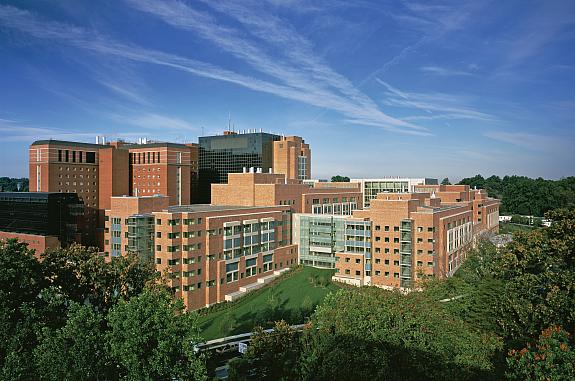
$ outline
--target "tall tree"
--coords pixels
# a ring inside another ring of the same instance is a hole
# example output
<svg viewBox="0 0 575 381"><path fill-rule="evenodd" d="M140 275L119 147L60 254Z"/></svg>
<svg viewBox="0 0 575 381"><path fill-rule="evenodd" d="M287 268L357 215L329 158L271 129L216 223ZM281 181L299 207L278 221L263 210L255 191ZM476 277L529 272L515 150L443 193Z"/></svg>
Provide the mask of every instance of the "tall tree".
<svg viewBox="0 0 575 381"><path fill-rule="evenodd" d="M417 380L424 379L474 379L488 377L493 367L491 358L501 345L494 335L478 333L463 321L452 315L439 303L432 302L422 293L403 294L374 288L363 288L358 290L341 290L334 294L330 294L318 308L312 319L311 329L305 334L300 366L305 380L361 379ZM343 368L336 364L347 364Z"/></svg>
<svg viewBox="0 0 575 381"><path fill-rule="evenodd" d="M104 319L90 307L72 303L68 312L66 324L62 328L52 329L46 327L41 331L39 344L34 351L34 357L36 361L38 374L41 379L52 380L95 380L118 379L117 366L113 358L109 357L106 347Z"/></svg>
<svg viewBox="0 0 575 381"><path fill-rule="evenodd" d="M50 281L52 286L68 298L79 303L88 303L100 310L105 310L121 299L127 299L142 292L145 286L156 280L157 276L153 264L141 261L135 254L114 258L108 263L95 248L88 248L78 245L73 245L67 248L62 248L46 251L42 256L43 260L42 264L44 272Z"/></svg>
<svg viewBox="0 0 575 381"><path fill-rule="evenodd" d="M134 296L126 302L122 300L109 311L107 319L110 329L108 339L110 355L116 358L120 366L120 373L122 378L132 380L166 380L181 379L202 380L207 378L206 370L202 358L194 353L194 347L199 341L196 319L196 313L184 313L182 300L175 300L167 291L156 289L146 289L139 296Z"/></svg>
<svg viewBox="0 0 575 381"><path fill-rule="evenodd" d="M241 380L267 380L271 381L280 380L292 380L297 378L297 360L301 349L297 331L293 330L286 321L277 321L272 332L266 332L260 327L255 328L253 339L249 344L247 351L242 357L235 360L230 363L229 379L238 381Z"/></svg>
<svg viewBox="0 0 575 381"><path fill-rule="evenodd" d="M451 185L451 183L448 178L447 176L446 178L445 178L441 181L441 185Z"/></svg>

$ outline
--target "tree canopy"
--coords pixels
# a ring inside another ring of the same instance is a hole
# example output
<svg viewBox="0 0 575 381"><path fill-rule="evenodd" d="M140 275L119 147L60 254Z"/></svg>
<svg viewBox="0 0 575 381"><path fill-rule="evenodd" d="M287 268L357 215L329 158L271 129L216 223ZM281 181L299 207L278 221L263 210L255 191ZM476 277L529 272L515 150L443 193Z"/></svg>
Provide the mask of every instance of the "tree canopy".
<svg viewBox="0 0 575 381"><path fill-rule="evenodd" d="M490 197L495 197L502 200L502 204L500 210L500 214L507 214L532 215L541 217L548 211L560 208L575 208L575 177L567 177L560 180L547 180L540 178L534 179L522 176L506 176L502 178L495 176L484 178L480 175L476 176L462 179L458 184L468 185L482 189L486 189Z"/></svg>
<svg viewBox="0 0 575 381"><path fill-rule="evenodd" d="M350 182L350 178L346 176L336 175L331 177L331 182Z"/></svg>
<svg viewBox="0 0 575 381"><path fill-rule="evenodd" d="M14 240L0 241L0 379L80 380L144 380L207 379L204 359L194 353L193 347L199 341L195 314L184 312L182 302L173 298L166 288L156 283L157 277L152 265L142 262L135 256L119 257L107 262L94 250L76 246L48 251L42 255L43 261L39 261L25 245Z"/></svg>
<svg viewBox="0 0 575 381"><path fill-rule="evenodd" d="M29 191L29 178L18 178L0 177L0 192L16 192L18 191L25 192Z"/></svg>

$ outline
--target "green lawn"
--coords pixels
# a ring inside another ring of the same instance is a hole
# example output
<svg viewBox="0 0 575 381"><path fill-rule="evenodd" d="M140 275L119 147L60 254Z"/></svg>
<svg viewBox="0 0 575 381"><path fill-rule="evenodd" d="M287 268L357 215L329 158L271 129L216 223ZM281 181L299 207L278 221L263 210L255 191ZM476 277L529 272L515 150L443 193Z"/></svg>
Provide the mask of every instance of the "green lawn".
<svg viewBox="0 0 575 381"><path fill-rule="evenodd" d="M533 226L523 225L508 223L500 223L499 226L499 234L511 234L520 231L531 231L539 228Z"/></svg>
<svg viewBox="0 0 575 381"><path fill-rule="evenodd" d="M312 312L316 305L320 304L326 295L330 292L335 290L339 287L330 281L334 270L323 270L310 267L305 267L298 270L290 277L279 282L248 294L242 298L234 305L222 310L212 312L208 315L198 318L202 337L206 340L250 331L256 326L261 325L267 328L273 326L273 321L283 319L292 324L303 323ZM309 280L314 277L323 278L328 285L321 286Z"/></svg>

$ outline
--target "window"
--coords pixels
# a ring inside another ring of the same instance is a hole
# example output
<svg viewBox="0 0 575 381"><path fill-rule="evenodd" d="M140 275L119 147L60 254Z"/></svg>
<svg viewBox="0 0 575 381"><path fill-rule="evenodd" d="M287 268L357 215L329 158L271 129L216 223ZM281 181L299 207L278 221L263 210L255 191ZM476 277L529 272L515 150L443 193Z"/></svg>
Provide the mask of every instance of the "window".
<svg viewBox="0 0 575 381"><path fill-rule="evenodd" d="M348 275L350 274L350 270L349 269L345 269L345 274L349 274Z"/></svg>
<svg viewBox="0 0 575 381"><path fill-rule="evenodd" d="M378 236L376 236L375 239L376 242L379 242L380 241L380 237Z"/></svg>
<svg viewBox="0 0 575 381"><path fill-rule="evenodd" d="M86 163L90 163L94 164L96 162L95 159L95 152L86 152ZM68 150L67 152L66 150L66 158L67 156ZM68 161L67 159L66 161Z"/></svg>
<svg viewBox="0 0 575 381"><path fill-rule="evenodd" d="M376 225L375 228L376 231L380 231L381 229L382 228L378 225Z"/></svg>
<svg viewBox="0 0 575 381"><path fill-rule="evenodd" d="M423 262L421 261L417 261L417 266L419 267L423 266Z"/></svg>
<svg viewBox="0 0 575 381"><path fill-rule="evenodd" d="M385 253L389 253L390 251L390 249L389 248L385 248L384 251Z"/></svg>
<svg viewBox="0 0 575 381"><path fill-rule="evenodd" d="M384 240L384 242L390 242L389 237L385 237Z"/></svg>
<svg viewBox="0 0 575 381"><path fill-rule="evenodd" d="M390 227L389 226L385 226L384 229L385 231L389 231L390 229Z"/></svg>
<svg viewBox="0 0 575 381"><path fill-rule="evenodd" d="M360 259L356 259L355 262L357 264L361 263L361 260Z"/></svg>
<svg viewBox="0 0 575 381"><path fill-rule="evenodd" d="M394 261L394 266L399 266L399 261L397 260Z"/></svg>
<svg viewBox="0 0 575 381"><path fill-rule="evenodd" d="M399 273L394 273L393 277L394 275L394 278L399 278Z"/></svg>
<svg viewBox="0 0 575 381"><path fill-rule="evenodd" d="M427 266L429 267L433 267L433 262L427 262Z"/></svg>
<svg viewBox="0 0 575 381"><path fill-rule="evenodd" d="M377 247L379 248L375 248L375 253L381 253L381 248Z"/></svg>
<svg viewBox="0 0 575 381"><path fill-rule="evenodd" d="M375 263L378 264L380 264L381 261L378 257L376 260L375 258Z"/></svg>
<svg viewBox="0 0 575 381"><path fill-rule="evenodd" d="M350 262L350 258L345 258L345 262L348 263Z"/></svg>
<svg viewBox="0 0 575 381"><path fill-rule="evenodd" d="M389 277L390 272L389 274L389 272L385 272L384 275L385 277Z"/></svg>
<svg viewBox="0 0 575 381"><path fill-rule="evenodd" d="M385 260L384 263L385 265L389 265L390 261L389 263L389 260Z"/></svg>
<svg viewBox="0 0 575 381"><path fill-rule="evenodd" d="M378 270L376 270L375 273L376 276L380 276L381 274L382 273Z"/></svg>
<svg viewBox="0 0 575 381"><path fill-rule="evenodd" d="M398 232L399 230L399 226L394 226L394 232Z"/></svg>
<svg viewBox="0 0 575 381"><path fill-rule="evenodd" d="M162 223L161 219L156 219L156 225L162 225Z"/></svg>
<svg viewBox="0 0 575 381"><path fill-rule="evenodd" d="M356 269L355 274L356 276L360 276L361 275L361 271L357 270Z"/></svg>
<svg viewBox="0 0 575 381"><path fill-rule="evenodd" d="M399 243L399 238L394 238L394 243Z"/></svg>

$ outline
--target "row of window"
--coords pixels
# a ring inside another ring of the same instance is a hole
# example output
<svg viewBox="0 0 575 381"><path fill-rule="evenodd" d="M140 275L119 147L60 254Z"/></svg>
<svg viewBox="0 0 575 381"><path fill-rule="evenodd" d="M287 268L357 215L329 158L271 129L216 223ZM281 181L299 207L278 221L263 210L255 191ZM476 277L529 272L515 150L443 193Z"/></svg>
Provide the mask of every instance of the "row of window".
<svg viewBox="0 0 575 381"><path fill-rule="evenodd" d="M330 202L330 198L323 198L321 203L323 204L338 203L339 203L339 197L336 197L331 199L332 201ZM342 197L342 202L344 203L350 201L348 202L356 202L356 197L349 197L348 201L348 197ZM312 204L320 204L320 200L319 198L317 199L312 199Z"/></svg>
<svg viewBox="0 0 575 381"><path fill-rule="evenodd" d="M95 158L97 153L90 151L62 150L58 149L58 162L89 163L93 164L96 162Z"/></svg>
<svg viewBox="0 0 575 381"><path fill-rule="evenodd" d="M63 171L64 170L68 171L72 170L73 171L77 171L78 169L76 166L72 167L72 169L69 167L64 167L60 166L59 169L59 171ZM87 172L90 171L97 171L97 167L93 167L91 168L87 167L85 169ZM79 167L79 171L84 171L84 168L85 167Z"/></svg>

